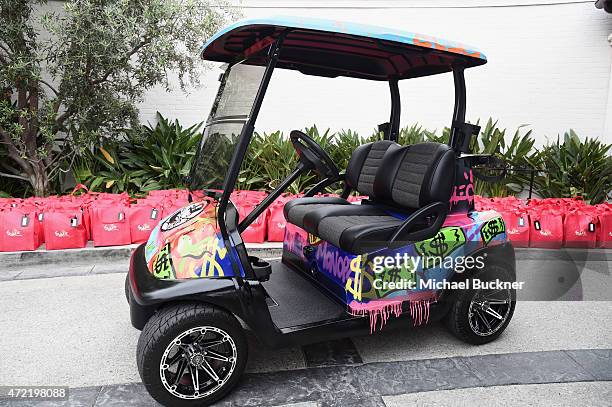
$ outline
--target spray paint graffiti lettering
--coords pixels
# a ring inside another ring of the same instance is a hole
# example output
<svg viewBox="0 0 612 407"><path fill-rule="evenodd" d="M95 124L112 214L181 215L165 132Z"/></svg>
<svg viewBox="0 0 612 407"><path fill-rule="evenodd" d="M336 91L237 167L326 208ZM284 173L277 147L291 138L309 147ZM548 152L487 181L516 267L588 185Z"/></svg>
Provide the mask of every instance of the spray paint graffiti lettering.
<svg viewBox="0 0 612 407"><path fill-rule="evenodd" d="M176 249L176 251L180 259L177 263L177 277L182 278L188 278L199 273L199 277L220 277L224 276L224 272L223 268L217 259L217 256L220 260L224 259L227 253L227 249L222 246L220 240L215 236L209 236L198 240L194 243L189 235L183 235L179 240Z"/></svg>
<svg viewBox="0 0 612 407"><path fill-rule="evenodd" d="M464 176L465 184L461 185L455 185L453 188L450 203L451 208L461 202L468 202L469 204L473 203L474 199L473 179L473 175L471 169L469 173L464 170Z"/></svg>
<svg viewBox="0 0 612 407"><path fill-rule="evenodd" d="M340 254L338 251L317 251L317 257L323 256L323 267L326 271L328 273L339 279L342 282L346 282L351 272L352 268L350 265L351 259L349 256Z"/></svg>
<svg viewBox="0 0 612 407"><path fill-rule="evenodd" d="M291 224L287 224L286 229L284 243L284 249L290 252L301 256L303 252L303 248L306 240L305 233L303 235L299 233L297 228Z"/></svg>
<svg viewBox="0 0 612 407"><path fill-rule="evenodd" d="M318 237L315 235L308 233L308 244L312 246L322 243L322 240Z"/></svg>
<svg viewBox="0 0 612 407"><path fill-rule="evenodd" d="M175 279L174 270L170 253L170 245L168 242L158 253L153 264L153 273L156 278L165 279Z"/></svg>

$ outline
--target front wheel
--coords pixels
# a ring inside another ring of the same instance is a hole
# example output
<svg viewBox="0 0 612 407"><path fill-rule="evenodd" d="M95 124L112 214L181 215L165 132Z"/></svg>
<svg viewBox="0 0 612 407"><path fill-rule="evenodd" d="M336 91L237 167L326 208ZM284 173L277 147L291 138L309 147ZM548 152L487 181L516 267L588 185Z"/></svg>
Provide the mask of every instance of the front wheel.
<svg viewBox="0 0 612 407"><path fill-rule="evenodd" d="M456 299L445 319L445 323L450 332L465 342L477 345L488 343L499 337L509 324L515 308L516 291L510 288L496 289L472 289L463 290L457 294ZM489 265L484 271L475 277L482 281L491 281L510 282L514 281L507 270L503 267L495 265Z"/></svg>
<svg viewBox="0 0 612 407"><path fill-rule="evenodd" d="M247 359L247 342L242 328L236 319L228 313L208 305L200 304L181 304L162 309L149 320L140 335L137 351L137 359L140 376L147 390L155 400L166 406L206 406L224 397L237 383L245 368Z"/></svg>

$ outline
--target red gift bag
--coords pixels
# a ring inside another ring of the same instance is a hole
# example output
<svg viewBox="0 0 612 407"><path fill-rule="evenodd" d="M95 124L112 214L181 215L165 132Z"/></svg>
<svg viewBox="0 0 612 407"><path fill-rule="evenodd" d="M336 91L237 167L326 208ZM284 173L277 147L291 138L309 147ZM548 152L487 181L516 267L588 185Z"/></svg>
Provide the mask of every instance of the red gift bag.
<svg viewBox="0 0 612 407"><path fill-rule="evenodd" d="M130 206L129 211L130 234L132 243L141 243L147 241L151 232L163 217L163 208L159 203L154 201L150 202L143 200L134 205Z"/></svg>
<svg viewBox="0 0 612 407"><path fill-rule="evenodd" d="M594 208L589 208L585 207L581 209L575 209L565 213L564 220L564 247L596 248L596 245L598 228L598 219Z"/></svg>
<svg viewBox="0 0 612 407"><path fill-rule="evenodd" d="M13 200L14 202L13 198L0 198L0 210L7 210L11 208L12 206Z"/></svg>
<svg viewBox="0 0 612 407"><path fill-rule="evenodd" d="M131 244L130 229L130 225L128 219L128 208L124 205L120 203L116 203L112 205L102 203L94 202L90 208L92 235L94 246L104 246L127 245Z"/></svg>
<svg viewBox="0 0 612 407"><path fill-rule="evenodd" d="M83 220L83 213L81 209L77 207L72 209L67 208L57 209L51 209L44 213L44 229L46 249L51 250L77 248L82 248L86 246L88 238L88 233Z"/></svg>
<svg viewBox="0 0 612 407"><path fill-rule="evenodd" d="M0 251L18 251L35 250L40 246L42 238L40 236L40 225L36 211L20 208L13 208L9 210L0 211Z"/></svg>
<svg viewBox="0 0 612 407"><path fill-rule="evenodd" d="M598 215L599 226L599 230L597 235L597 247L604 248L612 249L612 211L600 211Z"/></svg>
<svg viewBox="0 0 612 407"><path fill-rule="evenodd" d="M286 224L286 220L283 212L284 204L285 203L271 206L269 210L267 230L267 240L275 242L282 242L284 238Z"/></svg>
<svg viewBox="0 0 612 407"><path fill-rule="evenodd" d="M167 216L181 209L189 204L188 195L186 191L182 191L185 193L176 194L178 193L171 193L167 195L161 196L162 195L153 196L153 199L158 199L162 197L161 201L163 206L164 212Z"/></svg>
<svg viewBox="0 0 612 407"><path fill-rule="evenodd" d="M254 243L263 243L266 238L268 209L266 210L256 218L241 234L242 237L245 242ZM238 202L236 203L240 221L242 221L255 207L258 203L248 202Z"/></svg>
<svg viewBox="0 0 612 407"><path fill-rule="evenodd" d="M529 246L533 247L555 249L561 248L563 244L563 213L557 209L544 207L533 210L529 212L530 223Z"/></svg>
<svg viewBox="0 0 612 407"><path fill-rule="evenodd" d="M503 218L506 227L506 231L508 238L512 243L514 247L529 247L530 225L528 213L524 210L516 209L511 209L509 210L501 210L499 211Z"/></svg>
<svg viewBox="0 0 612 407"><path fill-rule="evenodd" d="M267 241L282 242L284 239L286 225L286 221L283 210L286 203L295 197L291 195L285 195L276 199L269 208L267 218Z"/></svg>

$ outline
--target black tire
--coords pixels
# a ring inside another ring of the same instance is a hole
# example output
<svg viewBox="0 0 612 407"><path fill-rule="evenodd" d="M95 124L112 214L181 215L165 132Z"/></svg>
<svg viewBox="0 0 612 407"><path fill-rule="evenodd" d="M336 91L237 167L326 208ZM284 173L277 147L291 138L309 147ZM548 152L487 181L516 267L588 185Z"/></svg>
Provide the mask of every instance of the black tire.
<svg viewBox="0 0 612 407"><path fill-rule="evenodd" d="M243 329L235 317L224 311L209 305L197 303L184 303L163 308L152 317L145 326L139 338L137 349L137 365L142 381L150 395L162 405L182 407L206 406L223 398L238 382L245 368L248 355L248 348L246 339ZM227 375L227 381L211 394L201 398L193 399L184 399L173 394L167 389L162 381L160 370L160 366L165 351L180 335L192 329L203 326L217 328L228 334L235 344L236 353L234 370Z"/></svg>
<svg viewBox="0 0 612 407"><path fill-rule="evenodd" d="M129 283L129 273L127 273L125 279L125 283L124 287L126 300L128 303L128 304L130 303L129 290L130 290Z"/></svg>
<svg viewBox="0 0 612 407"><path fill-rule="evenodd" d="M470 318L475 313L471 312L472 300L478 301L480 295L482 295L483 290L470 289L458 291L456 294L455 300L444 320L446 326L453 335L465 342L476 345L479 345L491 342L498 338L507 327L514 313L515 305L516 293L514 289L508 289L509 299L509 307L504 313L505 318L490 334L477 333L473 323L470 323ZM485 270L470 278L485 281L493 281L497 279L503 282L512 282L516 280L507 269L501 266L491 264L486 266Z"/></svg>

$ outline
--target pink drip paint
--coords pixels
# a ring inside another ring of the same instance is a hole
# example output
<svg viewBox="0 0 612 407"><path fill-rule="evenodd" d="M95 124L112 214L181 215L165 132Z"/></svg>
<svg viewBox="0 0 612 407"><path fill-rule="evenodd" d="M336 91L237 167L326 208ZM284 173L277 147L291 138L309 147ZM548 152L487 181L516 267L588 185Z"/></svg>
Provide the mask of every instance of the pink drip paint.
<svg viewBox="0 0 612 407"><path fill-rule="evenodd" d="M398 318L402 313L402 300L375 300L368 303L360 303L356 301L352 301L349 305L349 312L355 316L363 316L368 315L370 322L370 333L374 333L377 328L377 323L380 317L380 326L378 329L382 330L389 318L393 315ZM408 300L410 315L413 322L413 326L418 326L429 323L431 299L424 299L422 300Z"/></svg>
<svg viewBox="0 0 612 407"><path fill-rule="evenodd" d="M368 315L370 320L370 332L373 333L376 329L379 316L380 318L380 330L384 327L391 314L394 314L398 318L402 312L402 300L378 300L376 301L372 301L368 303L359 303L354 301L349 304L349 312L355 316L363 316Z"/></svg>

